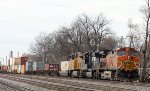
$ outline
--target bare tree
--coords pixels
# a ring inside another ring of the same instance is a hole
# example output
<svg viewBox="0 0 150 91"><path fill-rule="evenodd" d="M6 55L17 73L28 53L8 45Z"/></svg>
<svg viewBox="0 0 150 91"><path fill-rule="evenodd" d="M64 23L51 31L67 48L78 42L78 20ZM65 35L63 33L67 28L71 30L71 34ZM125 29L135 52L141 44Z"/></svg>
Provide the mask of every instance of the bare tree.
<svg viewBox="0 0 150 91"><path fill-rule="evenodd" d="M35 43L34 43L30 46L30 50L33 55L33 56L37 57L38 60L42 60L45 62L56 63L60 63L60 61L64 60L68 60L69 55L73 52L77 52L78 51L82 52L93 51L92 45L96 43L99 44L101 43L101 47L102 45L103 47L107 45L107 48L112 48L116 45L115 42L115 37L113 40L112 36L107 36L110 34L109 23L107 19L104 16L100 15L96 17L94 18L96 19L89 18L86 14L82 14L82 15L76 18L68 27L64 26L60 28L56 32L48 34L42 33L35 39ZM91 44L91 40L94 40L95 43ZM109 42L106 42L107 41Z"/></svg>
<svg viewBox="0 0 150 91"><path fill-rule="evenodd" d="M55 34L55 38L54 36L55 40L55 42L52 49L52 52L55 58L55 60L57 60L59 62L63 60L67 60L69 55L72 53L72 41L70 44L70 42L66 35L65 35L60 31L59 31Z"/></svg>
<svg viewBox="0 0 150 91"><path fill-rule="evenodd" d="M111 34L111 32L109 26L109 21L105 18L103 14L101 14L97 16L93 19L89 17L85 14L82 14L82 16L80 16L75 20L76 21L72 23L70 28L64 27L63 28L64 32L68 37L70 40L74 45L78 52L79 51L89 51L93 49L90 43L93 39L94 40L94 44L95 50L99 49L101 45L102 39L103 41L106 36L107 38L107 35ZM83 45L84 47L84 48L82 47Z"/></svg>
<svg viewBox="0 0 150 91"><path fill-rule="evenodd" d="M127 36L129 40L129 46L131 47L135 47L133 48L139 49L142 45L141 46L142 43L141 42L142 40L140 31L139 26L138 24L134 24L132 20L130 18L128 21L128 25L129 31L127 35Z"/></svg>
<svg viewBox="0 0 150 91"><path fill-rule="evenodd" d="M91 37L92 29L90 24L91 18L86 15L87 14L81 14L83 15L79 16L77 20L78 20L81 25L81 27L80 25L82 32L83 30L83 36L84 34L83 41L84 47L86 47L84 51L92 51L93 49L91 45L92 37L91 39L92 35Z"/></svg>
<svg viewBox="0 0 150 91"><path fill-rule="evenodd" d="M141 9L141 13L144 15L144 19L146 24L145 28L146 26L145 31L145 36L146 34L145 39L145 41L143 53L144 57L143 64L143 69L141 78L142 82L144 82L146 75L146 71L147 63L146 65L147 61L150 61L148 60L147 60L148 46L148 42L146 41L148 41L149 27L150 13L150 6L149 2L150 4L149 0L146 1L146 6L145 7ZM148 55L148 57L149 57L149 56Z"/></svg>
<svg viewBox="0 0 150 91"><path fill-rule="evenodd" d="M103 48L111 50L115 49L117 46L117 42L118 42L115 35L110 35L112 36L105 37L102 42L101 45Z"/></svg>
<svg viewBox="0 0 150 91"><path fill-rule="evenodd" d="M62 27L63 34L67 36L67 39L68 37L73 44L73 46L74 46L76 51L81 51L81 50L78 44L82 45L81 44L81 40L79 44L78 42L78 34L75 28L73 26L72 28ZM79 38L79 40L80 40L80 39Z"/></svg>
<svg viewBox="0 0 150 91"><path fill-rule="evenodd" d="M104 37L105 37L109 34L111 34L111 32L109 26L109 22L103 14L102 13L96 17L95 18L95 19L90 21L89 24L90 24L93 31L92 34L92 36L94 40L96 45L100 45L97 47L100 48L101 43Z"/></svg>
<svg viewBox="0 0 150 91"><path fill-rule="evenodd" d="M122 35L121 37L117 37L117 47L125 47L126 45L126 40L125 42L126 37L125 39Z"/></svg>
<svg viewBox="0 0 150 91"><path fill-rule="evenodd" d="M39 61L49 62L47 61L49 61L48 54L49 53L52 46L53 38L52 40L52 35L48 35L45 33L40 33L38 37L36 37L35 42L34 44L30 45L30 50L32 54L35 54L39 56Z"/></svg>

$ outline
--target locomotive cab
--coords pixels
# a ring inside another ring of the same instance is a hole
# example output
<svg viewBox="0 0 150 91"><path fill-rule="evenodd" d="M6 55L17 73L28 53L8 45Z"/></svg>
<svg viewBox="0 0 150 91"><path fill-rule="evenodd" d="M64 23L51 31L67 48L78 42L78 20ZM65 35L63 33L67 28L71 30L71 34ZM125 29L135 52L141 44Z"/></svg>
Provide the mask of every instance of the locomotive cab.
<svg viewBox="0 0 150 91"><path fill-rule="evenodd" d="M92 52L87 52L83 54L84 63L87 65L87 69L91 69L91 64L92 56Z"/></svg>
<svg viewBox="0 0 150 91"><path fill-rule="evenodd" d="M116 56L118 64L117 65L117 70L118 68L117 73L117 75L120 77L130 78L131 79L139 77L138 72L139 59L138 55L138 51L136 49L127 47L125 48L120 48L116 50Z"/></svg>

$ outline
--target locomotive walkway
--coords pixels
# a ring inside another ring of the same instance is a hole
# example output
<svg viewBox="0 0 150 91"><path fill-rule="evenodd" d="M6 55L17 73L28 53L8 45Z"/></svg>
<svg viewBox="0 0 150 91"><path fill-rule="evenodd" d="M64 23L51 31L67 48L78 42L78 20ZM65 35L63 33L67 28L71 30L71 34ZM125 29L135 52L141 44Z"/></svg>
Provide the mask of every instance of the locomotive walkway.
<svg viewBox="0 0 150 91"><path fill-rule="evenodd" d="M0 91L48 91L52 90L59 91L150 91L150 84L135 83L123 82L110 81L100 80L99 81L87 79L78 79L72 78L72 79L64 77L52 77L54 76L48 77L40 76L22 75L18 75L10 74L12 75L4 74L0 74Z"/></svg>

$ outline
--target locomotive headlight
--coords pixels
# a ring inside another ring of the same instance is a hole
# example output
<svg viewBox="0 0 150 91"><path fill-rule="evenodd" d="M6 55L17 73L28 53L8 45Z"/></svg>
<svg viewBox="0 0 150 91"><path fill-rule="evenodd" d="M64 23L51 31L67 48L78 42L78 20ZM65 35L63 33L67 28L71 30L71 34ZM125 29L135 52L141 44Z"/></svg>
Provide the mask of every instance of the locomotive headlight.
<svg viewBox="0 0 150 91"><path fill-rule="evenodd" d="M129 59L130 59L129 55L128 58Z"/></svg>

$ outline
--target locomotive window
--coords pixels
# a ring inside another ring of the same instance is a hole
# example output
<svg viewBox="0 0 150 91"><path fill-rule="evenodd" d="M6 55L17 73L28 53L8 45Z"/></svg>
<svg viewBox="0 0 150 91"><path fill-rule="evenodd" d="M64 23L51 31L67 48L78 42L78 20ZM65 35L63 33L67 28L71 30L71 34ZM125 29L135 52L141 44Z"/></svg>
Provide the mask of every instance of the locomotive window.
<svg viewBox="0 0 150 91"><path fill-rule="evenodd" d="M76 57L74 55L70 55L70 59L72 59L72 60Z"/></svg>
<svg viewBox="0 0 150 91"><path fill-rule="evenodd" d="M83 56L79 56L79 57L83 59Z"/></svg>
<svg viewBox="0 0 150 91"><path fill-rule="evenodd" d="M84 56L87 58L90 56L88 54Z"/></svg>
<svg viewBox="0 0 150 91"><path fill-rule="evenodd" d="M117 55L120 56L127 54L126 53L126 51L124 50L119 50L118 52L117 50Z"/></svg>
<svg viewBox="0 0 150 91"><path fill-rule="evenodd" d="M104 54L104 51L100 51L99 54Z"/></svg>
<svg viewBox="0 0 150 91"><path fill-rule="evenodd" d="M138 56L138 52L136 51L131 51L130 49L129 54L133 56Z"/></svg>
<svg viewBox="0 0 150 91"><path fill-rule="evenodd" d="M85 53L84 56L86 58L90 57L89 56L89 53Z"/></svg>

